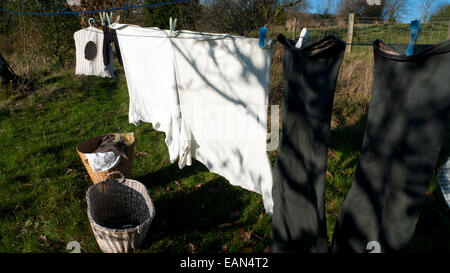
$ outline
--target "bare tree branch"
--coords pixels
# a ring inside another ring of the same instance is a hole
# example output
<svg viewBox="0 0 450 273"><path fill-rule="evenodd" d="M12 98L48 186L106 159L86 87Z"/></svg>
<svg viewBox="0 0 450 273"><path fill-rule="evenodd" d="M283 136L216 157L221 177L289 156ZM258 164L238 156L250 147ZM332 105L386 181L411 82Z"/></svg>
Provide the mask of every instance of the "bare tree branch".
<svg viewBox="0 0 450 273"><path fill-rule="evenodd" d="M435 1L436 0L422 0L421 4L422 12L422 18L424 22L427 21L427 20L432 12L431 7Z"/></svg>

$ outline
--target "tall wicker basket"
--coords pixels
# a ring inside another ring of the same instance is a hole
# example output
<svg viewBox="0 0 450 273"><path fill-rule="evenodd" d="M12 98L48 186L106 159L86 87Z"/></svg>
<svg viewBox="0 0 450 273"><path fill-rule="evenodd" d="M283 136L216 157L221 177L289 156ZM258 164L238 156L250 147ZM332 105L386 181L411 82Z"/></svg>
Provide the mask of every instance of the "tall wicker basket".
<svg viewBox="0 0 450 273"><path fill-rule="evenodd" d="M90 165L88 160L84 153L93 153L92 147L96 147L96 145L105 135L103 135L88 139L82 142L78 145L76 149L79 156L88 173L94 184L104 180L108 174L117 171L121 172L126 178L131 178L132 170L132 166L134 158L135 142L134 136L130 136L125 134L121 134L121 137L126 139L130 144L128 152L128 159L121 158L119 163L113 168L109 170L102 172L98 172L94 171ZM115 132L114 135L118 135Z"/></svg>
<svg viewBox="0 0 450 273"><path fill-rule="evenodd" d="M112 179L108 177L120 172L115 172L109 174L104 181L90 186L87 192L86 197L88 208L87 212L90 223L97 242L101 250L106 253L126 253L140 247L145 238L151 223L155 215L155 209L145 185L137 181L123 178L123 174L121 179Z"/></svg>

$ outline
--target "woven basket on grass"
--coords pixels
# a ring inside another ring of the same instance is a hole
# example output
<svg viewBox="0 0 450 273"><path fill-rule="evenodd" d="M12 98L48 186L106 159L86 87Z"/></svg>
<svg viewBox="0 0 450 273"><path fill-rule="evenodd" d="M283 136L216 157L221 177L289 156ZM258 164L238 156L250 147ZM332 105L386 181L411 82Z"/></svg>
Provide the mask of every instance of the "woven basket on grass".
<svg viewBox="0 0 450 273"><path fill-rule="evenodd" d="M100 143L102 139L105 135L95 137L84 141L78 145L76 149L79 156L80 156L81 160L94 184L104 180L108 174L116 171L120 171L126 178L130 178L132 173L132 167L134 156L135 141L134 136L124 135L126 134L121 134L121 137L126 139L127 143L128 142L132 144L128 147L128 160L122 157L117 165L113 168L109 170L102 172L98 172L94 171L90 165L88 160L84 153L93 153ZM118 135L115 132L114 135Z"/></svg>
<svg viewBox="0 0 450 273"><path fill-rule="evenodd" d="M88 217L97 242L101 250L106 253L126 253L140 247L144 240L155 214L154 206L145 186L141 183L137 181L123 178L123 174L121 179L111 179L110 176L119 172L115 172L108 175L105 180L99 183L91 185L88 190L86 196L88 208Z"/></svg>

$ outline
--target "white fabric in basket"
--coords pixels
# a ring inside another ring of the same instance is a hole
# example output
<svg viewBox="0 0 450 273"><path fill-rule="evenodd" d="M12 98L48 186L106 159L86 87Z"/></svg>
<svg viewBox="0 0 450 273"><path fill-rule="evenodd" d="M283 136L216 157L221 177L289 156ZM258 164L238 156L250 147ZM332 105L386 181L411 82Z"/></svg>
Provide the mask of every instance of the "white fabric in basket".
<svg viewBox="0 0 450 273"><path fill-rule="evenodd" d="M87 158L92 169L96 172L103 172L111 169L115 167L120 161L121 157L120 155L113 152L105 152L103 153L86 153L84 154Z"/></svg>

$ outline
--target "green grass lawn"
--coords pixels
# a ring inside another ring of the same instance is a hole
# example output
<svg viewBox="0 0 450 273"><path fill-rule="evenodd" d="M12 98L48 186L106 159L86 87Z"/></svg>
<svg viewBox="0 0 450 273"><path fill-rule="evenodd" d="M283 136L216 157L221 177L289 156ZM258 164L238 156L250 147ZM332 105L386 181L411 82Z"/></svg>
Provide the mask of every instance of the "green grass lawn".
<svg viewBox="0 0 450 273"><path fill-rule="evenodd" d="M179 169L176 163L170 163L163 133L157 132L147 123L136 127L128 123L128 93L123 72L119 67L116 79L75 76L73 69L52 73L43 78L38 89L26 98L2 105L0 113L0 252L66 252L66 244L71 241L80 242L83 252L100 252L87 219L85 194L91 182L76 152L76 145L87 138L117 131L120 126L121 131L134 132L136 139L136 153L143 152L134 159L133 178L145 184L155 204L156 215L143 246L139 252L187 252L193 248L195 252L267 252L270 240L271 217L265 214L261 196L238 187L232 186L223 178L210 172L201 164L196 162L191 166ZM342 124L333 129L330 136L326 195L327 204L328 235L331 237L338 211L350 186L358 161L365 121L363 113L360 119L350 125ZM450 212L444 201L434 176L411 246L411 252L450 252ZM350 104L340 114L342 120L362 110L362 105ZM439 167L450 152L450 145L446 144L441 153ZM275 159L276 153L270 153L271 162Z"/></svg>

